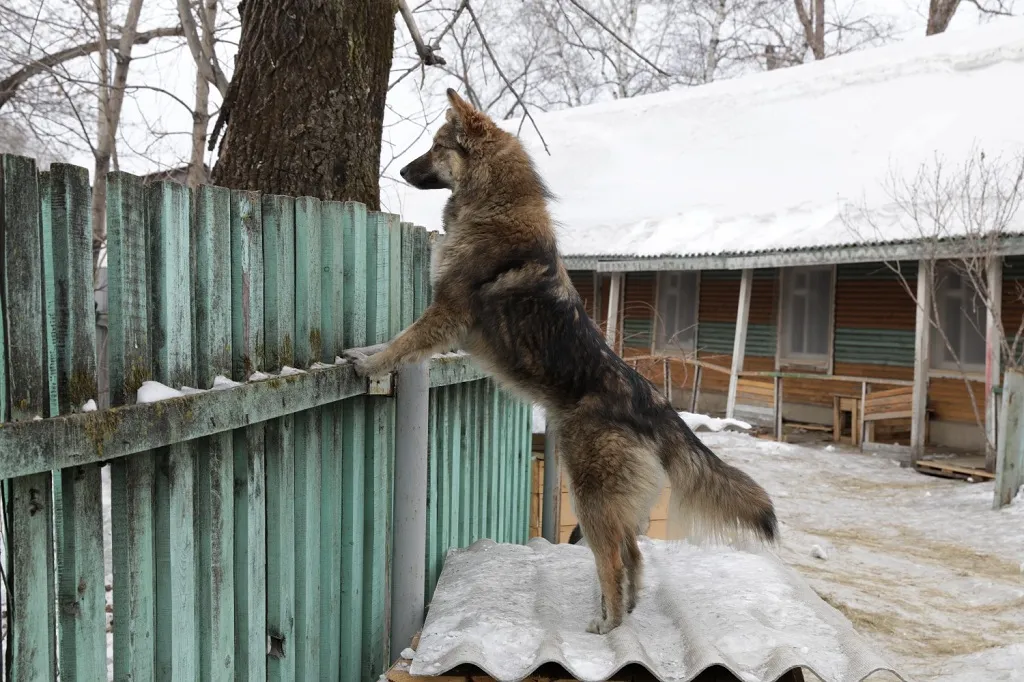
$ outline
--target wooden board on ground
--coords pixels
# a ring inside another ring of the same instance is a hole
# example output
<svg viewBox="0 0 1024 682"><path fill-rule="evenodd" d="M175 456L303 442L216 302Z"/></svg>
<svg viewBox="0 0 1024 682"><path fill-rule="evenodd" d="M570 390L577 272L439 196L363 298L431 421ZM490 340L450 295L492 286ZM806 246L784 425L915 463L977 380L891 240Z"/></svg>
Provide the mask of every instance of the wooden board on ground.
<svg viewBox="0 0 1024 682"><path fill-rule="evenodd" d="M916 470L925 474L943 477L977 481L994 479L994 474L984 470L984 457L958 457L947 459L927 459L917 460L914 465Z"/></svg>
<svg viewBox="0 0 1024 682"><path fill-rule="evenodd" d="M439 676L418 676L409 674L410 659L400 658L385 675L388 682L495 682L493 678L472 666L467 666L465 670L458 668ZM569 677L564 669L557 665L548 664L540 667L524 680L524 682L576 682L576 678ZM624 668L610 678L608 682L658 682L656 677L640 665L631 665ZM713 666L696 677L692 682L739 682L737 678L720 666ZM805 682L801 669L793 669L783 675L774 682ZM417 647L419 635L413 636L412 648Z"/></svg>

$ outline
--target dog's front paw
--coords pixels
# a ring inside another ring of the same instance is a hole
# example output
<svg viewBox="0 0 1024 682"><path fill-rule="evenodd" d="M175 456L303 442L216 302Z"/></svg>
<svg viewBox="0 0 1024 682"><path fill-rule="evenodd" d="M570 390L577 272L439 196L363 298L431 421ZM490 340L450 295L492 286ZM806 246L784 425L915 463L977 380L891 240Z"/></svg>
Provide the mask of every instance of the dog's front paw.
<svg viewBox="0 0 1024 682"><path fill-rule="evenodd" d="M385 358L380 354L376 354L370 355L356 349L348 350L343 353L343 359L353 364L356 374L362 378L386 373L390 370L382 360Z"/></svg>
<svg viewBox="0 0 1024 682"><path fill-rule="evenodd" d="M606 634L615 628L617 624L613 624L607 618L594 618L587 627L587 632L595 634Z"/></svg>

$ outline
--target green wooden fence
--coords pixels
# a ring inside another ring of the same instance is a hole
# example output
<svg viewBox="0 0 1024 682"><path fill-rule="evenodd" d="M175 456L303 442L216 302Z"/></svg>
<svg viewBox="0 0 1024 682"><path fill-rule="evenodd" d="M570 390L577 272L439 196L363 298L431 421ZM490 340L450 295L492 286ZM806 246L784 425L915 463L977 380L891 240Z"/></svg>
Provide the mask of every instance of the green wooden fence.
<svg viewBox="0 0 1024 682"><path fill-rule="evenodd" d="M349 365L334 362L343 349L383 342L417 317L429 302L430 234L391 215L366 211L363 205L276 196L205 186L193 191L172 183L143 184L138 177L116 172L107 177L110 410L82 411L97 391L89 180L86 170L59 164L40 174L30 159L3 155L0 170L0 476L3 483L4 679L60 680L341 680L375 680L388 662L396 402L383 385L358 379ZM529 505L530 409L475 370L464 355L448 353L430 364L427 596L433 588L446 550L485 537L508 542L526 541ZM203 390L160 402L136 404L137 390L148 380ZM109 464L109 511L102 468Z"/></svg>

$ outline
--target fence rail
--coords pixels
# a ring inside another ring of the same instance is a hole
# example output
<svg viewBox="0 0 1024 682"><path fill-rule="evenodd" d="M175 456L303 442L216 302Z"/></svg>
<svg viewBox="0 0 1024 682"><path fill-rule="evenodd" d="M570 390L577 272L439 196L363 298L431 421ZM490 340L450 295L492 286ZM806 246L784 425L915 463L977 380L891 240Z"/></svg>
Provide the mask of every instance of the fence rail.
<svg viewBox="0 0 1024 682"><path fill-rule="evenodd" d="M390 659L391 590L396 432L396 402L334 359L346 348L382 343L409 324L428 305L431 234L392 215L369 212L361 205L165 183L147 184L123 172L107 176L108 317L107 358L111 410L83 411L98 389L88 173L59 163L39 174L30 159L3 155L0 165L0 464L3 498L3 674L13 680L238 680L375 680ZM485 536L514 543L527 539L531 410L478 372L463 355L445 354L429 362L427 531L424 589L429 598L446 550ZM145 381L197 390L159 402L136 402Z"/></svg>

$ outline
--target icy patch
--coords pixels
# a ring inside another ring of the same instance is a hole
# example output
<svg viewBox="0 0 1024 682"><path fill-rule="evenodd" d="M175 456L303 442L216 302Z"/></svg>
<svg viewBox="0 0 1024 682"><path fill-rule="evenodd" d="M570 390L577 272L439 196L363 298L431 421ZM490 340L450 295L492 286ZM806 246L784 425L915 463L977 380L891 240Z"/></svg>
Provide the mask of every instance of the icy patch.
<svg viewBox="0 0 1024 682"><path fill-rule="evenodd" d="M311 365L310 369L317 370L330 369L333 365L320 362L316 362Z"/></svg>
<svg viewBox="0 0 1024 682"><path fill-rule="evenodd" d="M400 655L402 659L412 660L415 655L415 651L411 648L407 647L402 651Z"/></svg>
<svg viewBox="0 0 1024 682"><path fill-rule="evenodd" d="M80 407L80 412L84 413L97 411L98 407L94 399L89 399Z"/></svg>
<svg viewBox="0 0 1024 682"><path fill-rule="evenodd" d="M271 378L271 375L260 371L257 371L250 375L248 379L250 382L266 380Z"/></svg>
<svg viewBox="0 0 1024 682"><path fill-rule="evenodd" d="M187 395L193 395L202 393L207 392L203 389L200 389L186 386L182 386L180 390L182 394Z"/></svg>
<svg viewBox="0 0 1024 682"><path fill-rule="evenodd" d="M336 356L335 361L335 365L347 364L347 360L346 360L340 356Z"/></svg>
<svg viewBox="0 0 1024 682"><path fill-rule="evenodd" d="M306 374L305 370L298 369L288 366L283 366L279 374L281 376L288 376L302 374Z"/></svg>
<svg viewBox="0 0 1024 682"><path fill-rule="evenodd" d="M695 431L701 428L714 432L718 432L731 426L745 431L751 429L751 424L740 420L729 418L717 418L706 415L684 412L677 413L689 427Z"/></svg>
<svg viewBox="0 0 1024 682"><path fill-rule="evenodd" d="M810 555L817 559L824 560L828 560L828 553L826 549L820 545L814 544L811 548Z"/></svg>
<svg viewBox="0 0 1024 682"><path fill-rule="evenodd" d="M222 375L217 375L214 379L212 390L223 390L240 386L243 384L232 380Z"/></svg>
<svg viewBox="0 0 1024 682"><path fill-rule="evenodd" d="M138 388L136 402L140 404L153 403L183 396L185 395L182 391L172 388L155 381L144 381L139 390Z"/></svg>

